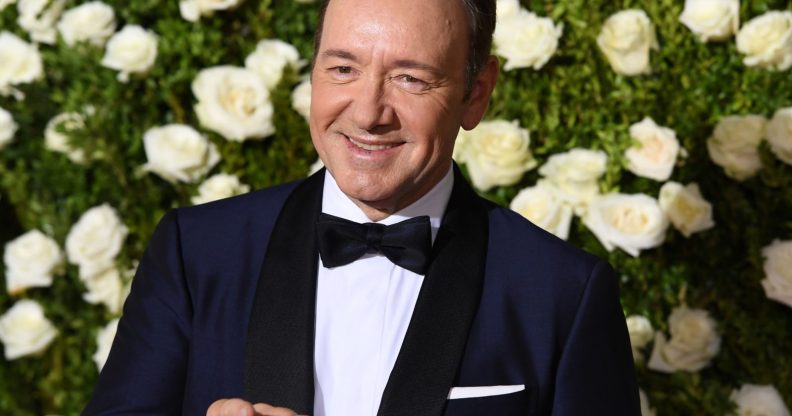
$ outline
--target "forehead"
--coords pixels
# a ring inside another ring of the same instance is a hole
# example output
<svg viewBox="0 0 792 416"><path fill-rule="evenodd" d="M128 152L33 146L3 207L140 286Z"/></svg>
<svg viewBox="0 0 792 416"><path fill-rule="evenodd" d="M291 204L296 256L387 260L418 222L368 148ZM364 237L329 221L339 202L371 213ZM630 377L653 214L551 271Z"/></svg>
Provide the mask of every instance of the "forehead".
<svg viewBox="0 0 792 416"><path fill-rule="evenodd" d="M444 56L452 52L465 51L467 39L467 15L461 0L331 0L329 4L324 19L321 37L321 49L362 49L372 52L404 53Z"/></svg>

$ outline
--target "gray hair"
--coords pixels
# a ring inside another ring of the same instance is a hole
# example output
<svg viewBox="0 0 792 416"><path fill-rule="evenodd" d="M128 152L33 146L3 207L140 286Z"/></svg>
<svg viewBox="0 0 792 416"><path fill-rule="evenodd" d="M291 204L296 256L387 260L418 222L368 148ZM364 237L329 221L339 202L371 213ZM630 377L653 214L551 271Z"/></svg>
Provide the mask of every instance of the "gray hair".
<svg viewBox="0 0 792 416"><path fill-rule="evenodd" d="M465 71L465 100L469 97L475 80L479 73L486 63L490 54L494 29L496 21L496 0L461 0L469 16L468 23L469 40ZM314 38L314 49L316 54L320 48L324 17L330 0L323 0L319 12L317 28Z"/></svg>

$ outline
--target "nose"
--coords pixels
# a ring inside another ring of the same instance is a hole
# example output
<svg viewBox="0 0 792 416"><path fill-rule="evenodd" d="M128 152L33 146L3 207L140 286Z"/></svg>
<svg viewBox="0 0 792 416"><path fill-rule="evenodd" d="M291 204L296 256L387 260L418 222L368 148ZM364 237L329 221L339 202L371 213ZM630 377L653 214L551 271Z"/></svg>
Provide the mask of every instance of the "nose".
<svg viewBox="0 0 792 416"><path fill-rule="evenodd" d="M361 80L353 98L353 104L349 110L351 111L351 119L355 124L357 128L370 132L387 129L395 123L396 119L396 115L392 104L387 96L385 81L376 77L367 77L365 80Z"/></svg>

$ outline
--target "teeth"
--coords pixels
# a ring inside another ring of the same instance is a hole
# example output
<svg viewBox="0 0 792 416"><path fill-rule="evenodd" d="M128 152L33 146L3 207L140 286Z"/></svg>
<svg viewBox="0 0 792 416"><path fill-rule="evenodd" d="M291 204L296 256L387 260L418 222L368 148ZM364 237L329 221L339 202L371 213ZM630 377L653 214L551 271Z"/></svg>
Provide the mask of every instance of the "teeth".
<svg viewBox="0 0 792 416"><path fill-rule="evenodd" d="M371 145L355 141L355 140L348 137L349 141L358 147L365 150L372 151L376 151L388 149L396 146L394 145Z"/></svg>

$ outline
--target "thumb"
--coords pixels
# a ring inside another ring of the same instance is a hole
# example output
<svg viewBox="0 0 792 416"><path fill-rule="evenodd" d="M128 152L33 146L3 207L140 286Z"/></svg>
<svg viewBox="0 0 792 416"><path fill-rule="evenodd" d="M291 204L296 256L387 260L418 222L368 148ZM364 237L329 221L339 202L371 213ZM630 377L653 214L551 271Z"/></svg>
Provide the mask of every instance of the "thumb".
<svg viewBox="0 0 792 416"><path fill-rule="evenodd" d="M253 406L257 416L298 416L295 412L290 409L283 407L277 407L262 403L258 403Z"/></svg>

